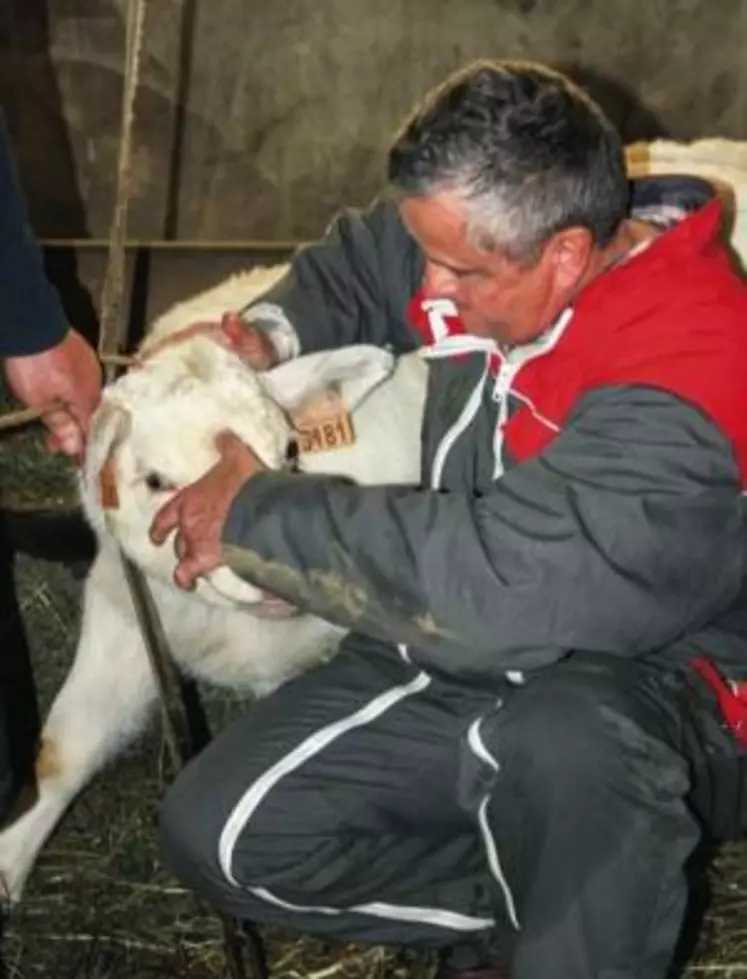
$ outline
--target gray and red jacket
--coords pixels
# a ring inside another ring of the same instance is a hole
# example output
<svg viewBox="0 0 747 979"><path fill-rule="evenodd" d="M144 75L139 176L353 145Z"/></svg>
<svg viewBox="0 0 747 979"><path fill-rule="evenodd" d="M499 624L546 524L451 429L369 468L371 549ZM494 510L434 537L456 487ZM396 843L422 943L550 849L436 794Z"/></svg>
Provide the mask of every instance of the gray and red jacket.
<svg viewBox="0 0 747 979"><path fill-rule="evenodd" d="M365 341L403 351L419 347L431 362L424 426L422 487L359 487L335 478L263 473L243 486L226 520L223 536L226 559L235 572L309 610L387 643L406 644L415 663L456 676L479 677L535 669L582 648L624 656L655 654L684 662L705 651L732 677L747 676L746 523L747 441L747 293L720 238L721 208L698 179L648 179L634 188L633 208L643 213L684 208L692 212L641 252L593 281L540 340L507 353L463 333L454 309L441 299L418 295L424 262L390 202L379 203L367 212L342 215L321 242L300 252L287 275L252 311L258 320L293 331L303 352Z"/></svg>

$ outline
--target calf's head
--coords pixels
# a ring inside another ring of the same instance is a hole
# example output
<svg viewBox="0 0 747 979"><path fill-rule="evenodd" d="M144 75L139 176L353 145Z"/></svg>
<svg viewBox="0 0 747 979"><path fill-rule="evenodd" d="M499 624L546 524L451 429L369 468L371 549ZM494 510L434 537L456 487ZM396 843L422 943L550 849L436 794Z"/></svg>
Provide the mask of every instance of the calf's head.
<svg viewBox="0 0 747 979"><path fill-rule="evenodd" d="M279 469L286 464L294 434L289 415L332 384L341 389L350 411L393 370L393 358L387 352L368 347L359 347L302 358L260 375L252 370L233 353L205 337L195 337L172 347L167 347L106 388L94 419L81 486L82 501L89 521L98 532L113 536L127 555L150 575L172 584L176 559L171 541L158 548L151 543L148 531L155 513L178 490L200 478L219 459L214 440L221 431L230 430L246 443L269 469ZM284 615L293 610L283 602L272 602L262 591L236 577L228 568L221 568L197 582L197 596L214 603L248 606L259 615Z"/></svg>
<svg viewBox="0 0 747 979"><path fill-rule="evenodd" d="M149 540L148 529L157 510L179 489L197 480L219 459L214 439L222 430L230 430L250 446L264 464L273 469L283 466L292 432L284 411L267 395L258 376L227 350L201 336L162 352L106 388L94 419L82 484L82 497L87 516L96 530L111 534L130 558L152 576L171 582L176 561L171 541L158 548ZM219 603L238 602L269 612L274 605L264 602L262 593L224 568L198 583L197 593L206 600Z"/></svg>

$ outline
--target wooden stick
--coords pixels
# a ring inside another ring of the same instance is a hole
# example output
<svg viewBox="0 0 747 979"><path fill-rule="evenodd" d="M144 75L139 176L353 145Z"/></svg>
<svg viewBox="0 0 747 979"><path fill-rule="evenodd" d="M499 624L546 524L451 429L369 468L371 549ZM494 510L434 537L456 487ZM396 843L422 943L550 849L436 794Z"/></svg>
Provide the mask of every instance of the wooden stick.
<svg viewBox="0 0 747 979"><path fill-rule="evenodd" d="M136 96L139 88L146 8L146 0L129 0L127 10L126 36L122 96L121 123L118 152L115 198L106 268L100 306L100 331L98 348L100 354L110 356L116 353L122 340L122 303L124 295L125 251L128 211L132 188L132 151ZM116 376L112 367L106 367L107 381Z"/></svg>
<svg viewBox="0 0 747 979"><path fill-rule="evenodd" d="M10 430L31 423L38 421L45 415L63 408L62 402L52 402L35 408L28 408L10 411L0 414L0 431Z"/></svg>
<svg viewBox="0 0 747 979"><path fill-rule="evenodd" d="M40 408L28 408L0 414L0 431L9 430L38 420L46 413L44 409Z"/></svg>

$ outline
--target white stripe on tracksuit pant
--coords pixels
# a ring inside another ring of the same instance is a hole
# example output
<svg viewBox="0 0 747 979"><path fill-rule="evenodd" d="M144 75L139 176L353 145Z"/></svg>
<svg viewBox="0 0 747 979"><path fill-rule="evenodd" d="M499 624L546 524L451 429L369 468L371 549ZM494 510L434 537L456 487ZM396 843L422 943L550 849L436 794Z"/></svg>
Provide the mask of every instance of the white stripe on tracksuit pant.
<svg viewBox="0 0 747 979"><path fill-rule="evenodd" d="M495 909L477 820L462 809L455 793L467 730L481 711L494 705L497 693L469 687L448 688L402 658L399 653L356 636L355 643L332 662L288 683L270 697L252 705L246 716L221 735L182 773L166 799L163 817L164 849L179 873L215 905L241 917L288 922L293 926L343 938L443 946L463 937L492 935ZM306 757L302 764L293 761L301 751Z"/></svg>

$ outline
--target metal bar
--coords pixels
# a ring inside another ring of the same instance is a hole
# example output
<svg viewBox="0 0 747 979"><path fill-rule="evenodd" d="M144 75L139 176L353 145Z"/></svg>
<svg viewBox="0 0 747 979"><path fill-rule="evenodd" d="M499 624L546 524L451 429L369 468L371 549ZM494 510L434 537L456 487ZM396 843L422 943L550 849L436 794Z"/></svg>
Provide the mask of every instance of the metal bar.
<svg viewBox="0 0 747 979"><path fill-rule="evenodd" d="M178 236L179 208L181 194L185 146L185 135L187 116L187 107L190 101L190 91L193 73L192 69L196 28L196 0L179 0L179 30L178 53L174 99L174 117L173 132L167 179L164 224L164 237L170 241Z"/></svg>
<svg viewBox="0 0 747 979"><path fill-rule="evenodd" d="M128 251L143 249L151 249L155 251L243 251L289 253L309 243L305 241L288 240L238 239L234 240L162 239L127 239L121 246ZM101 251L109 249L109 240L99 238L40 238L40 243L43 248L54 249L67 248L82 251Z"/></svg>

